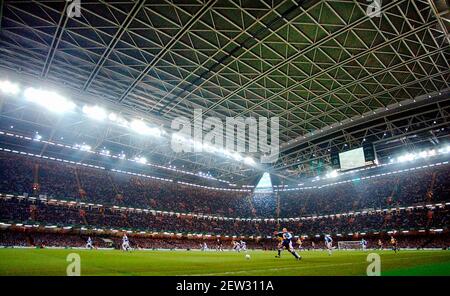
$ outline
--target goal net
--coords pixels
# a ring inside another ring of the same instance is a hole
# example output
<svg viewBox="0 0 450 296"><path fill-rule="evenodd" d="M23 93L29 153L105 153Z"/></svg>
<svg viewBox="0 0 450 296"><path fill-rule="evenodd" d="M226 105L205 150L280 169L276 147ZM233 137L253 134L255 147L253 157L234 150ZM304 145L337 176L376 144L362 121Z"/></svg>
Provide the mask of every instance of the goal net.
<svg viewBox="0 0 450 296"><path fill-rule="evenodd" d="M338 249L341 250L359 249L361 249L362 248L360 242L361 241L339 241L338 244Z"/></svg>

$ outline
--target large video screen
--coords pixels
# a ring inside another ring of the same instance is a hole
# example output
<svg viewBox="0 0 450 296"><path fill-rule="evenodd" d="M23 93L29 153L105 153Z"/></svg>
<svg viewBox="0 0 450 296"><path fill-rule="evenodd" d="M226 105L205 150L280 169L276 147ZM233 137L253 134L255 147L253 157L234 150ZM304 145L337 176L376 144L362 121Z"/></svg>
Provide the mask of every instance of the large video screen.
<svg viewBox="0 0 450 296"><path fill-rule="evenodd" d="M357 168L365 166L365 161L364 152L363 148L358 148L356 149L351 150L341 153L339 153L339 158L341 170L343 170L343 171Z"/></svg>

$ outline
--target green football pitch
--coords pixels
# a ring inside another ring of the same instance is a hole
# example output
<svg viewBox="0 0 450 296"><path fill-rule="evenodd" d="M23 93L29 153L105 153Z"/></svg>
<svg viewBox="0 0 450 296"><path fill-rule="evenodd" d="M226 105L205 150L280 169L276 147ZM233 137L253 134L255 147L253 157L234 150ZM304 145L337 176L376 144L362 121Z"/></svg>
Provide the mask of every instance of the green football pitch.
<svg viewBox="0 0 450 296"><path fill-rule="evenodd" d="M364 252L358 251L335 251L331 257L325 251L305 251L300 253L303 257L302 261L297 261L288 253L284 251L281 258L274 258L275 252L265 251L249 251L250 259L245 259L245 253L225 252L171 251L134 251L127 253L115 250L25 249L0 249L0 275L66 275L66 269L70 263L66 260L69 253L77 253L80 257L81 275L89 276L100 275L130 276L145 275L224 275L235 276L257 275L268 276L325 275L366 275L366 269L370 263L366 260L368 255L371 251ZM377 251L381 259L381 275L450 275L450 251L411 251L403 250L396 254L392 251Z"/></svg>

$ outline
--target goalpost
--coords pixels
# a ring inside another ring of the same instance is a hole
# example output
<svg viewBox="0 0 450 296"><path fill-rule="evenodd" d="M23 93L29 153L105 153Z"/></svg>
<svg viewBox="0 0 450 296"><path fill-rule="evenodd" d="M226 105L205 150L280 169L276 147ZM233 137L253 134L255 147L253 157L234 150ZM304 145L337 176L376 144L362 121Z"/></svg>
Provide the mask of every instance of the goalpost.
<svg viewBox="0 0 450 296"><path fill-rule="evenodd" d="M341 250L357 250L362 249L360 241L339 241L338 244L338 249Z"/></svg>

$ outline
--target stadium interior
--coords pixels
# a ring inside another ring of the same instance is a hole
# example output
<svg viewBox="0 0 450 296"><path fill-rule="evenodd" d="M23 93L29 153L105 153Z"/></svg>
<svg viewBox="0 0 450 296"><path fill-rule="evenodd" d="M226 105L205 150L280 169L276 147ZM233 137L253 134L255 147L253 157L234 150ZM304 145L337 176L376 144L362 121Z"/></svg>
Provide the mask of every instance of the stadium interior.
<svg viewBox="0 0 450 296"><path fill-rule="evenodd" d="M97 249L119 248L125 233L134 249L199 249L206 242L212 250L219 239L230 250L234 241L246 241L248 249L276 250L278 231L286 227L297 238L301 237L304 250L325 249L324 235L331 235L335 242L367 240L369 248L379 248L379 240L387 247L394 236L402 249L450 249L450 2L445 0L403 0L385 1L345 0L279 0L275 1L195 0L178 1L150 0L78 1L80 7L72 6L76 1L20 1L0 0L0 246L7 248L84 248L89 237ZM222 122L213 146L204 140L213 127L205 123L212 118ZM252 130L246 119L267 120L268 132ZM189 125L189 137L180 136L178 123L186 118ZM244 124L235 123L228 134L229 119L244 118ZM269 161L263 161L271 152L277 156Z"/></svg>

